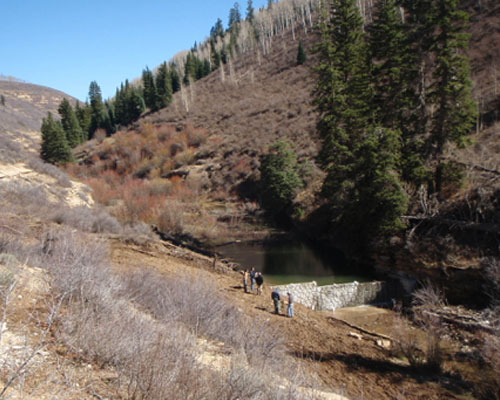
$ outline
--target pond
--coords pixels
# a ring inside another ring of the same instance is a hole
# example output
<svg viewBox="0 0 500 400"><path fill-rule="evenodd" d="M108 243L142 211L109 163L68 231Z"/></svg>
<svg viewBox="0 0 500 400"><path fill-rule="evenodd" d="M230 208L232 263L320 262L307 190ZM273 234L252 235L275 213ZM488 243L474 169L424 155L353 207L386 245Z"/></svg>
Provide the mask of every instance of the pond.
<svg viewBox="0 0 500 400"><path fill-rule="evenodd" d="M326 285L334 283L344 283L356 281L363 282L371 280L373 277L359 271L353 264L347 262L339 252L331 251L321 251L303 242L295 241L270 241L263 243L235 243L219 247L218 251L225 257L241 265L242 269L254 267L256 271L261 271L267 283L276 284L281 284L316 281L318 285Z"/></svg>

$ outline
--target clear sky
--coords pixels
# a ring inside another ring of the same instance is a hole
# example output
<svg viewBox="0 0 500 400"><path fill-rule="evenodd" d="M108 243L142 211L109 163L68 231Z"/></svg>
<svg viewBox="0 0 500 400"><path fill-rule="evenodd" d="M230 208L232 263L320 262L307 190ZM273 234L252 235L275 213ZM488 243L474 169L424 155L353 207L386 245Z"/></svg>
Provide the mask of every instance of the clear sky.
<svg viewBox="0 0 500 400"><path fill-rule="evenodd" d="M236 0L29 0L0 0L0 75L12 76L22 80L60 90L83 101L87 99L90 82L95 80L101 88L104 98L112 97L121 82L139 77L147 65L151 70L180 51L191 48L195 41L200 42L206 38L218 17L227 28L229 12ZM267 4L267 0L252 0L255 10ZM242 17L246 14L247 0L239 0Z"/></svg>

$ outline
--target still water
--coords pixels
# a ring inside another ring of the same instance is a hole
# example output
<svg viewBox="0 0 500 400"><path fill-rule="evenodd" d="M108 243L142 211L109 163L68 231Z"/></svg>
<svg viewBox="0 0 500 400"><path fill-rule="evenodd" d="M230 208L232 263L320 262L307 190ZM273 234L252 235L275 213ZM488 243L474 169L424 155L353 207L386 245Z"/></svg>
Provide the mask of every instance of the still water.
<svg viewBox="0 0 500 400"><path fill-rule="evenodd" d="M239 264L244 268L254 267L257 271L263 272L266 283L281 284L315 281L320 285L326 285L334 283L343 283L355 281L362 282L370 280L370 276L357 272L355 267L346 262L339 253L320 251L302 242L282 241L273 241L264 243L235 243L218 248L218 251L226 257Z"/></svg>

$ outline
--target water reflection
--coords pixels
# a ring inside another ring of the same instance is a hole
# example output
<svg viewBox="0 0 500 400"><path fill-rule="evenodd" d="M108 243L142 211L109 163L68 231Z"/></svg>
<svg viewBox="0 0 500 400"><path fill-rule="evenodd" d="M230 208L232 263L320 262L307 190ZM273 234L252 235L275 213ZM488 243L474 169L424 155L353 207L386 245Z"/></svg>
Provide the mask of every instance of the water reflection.
<svg viewBox="0 0 500 400"><path fill-rule="evenodd" d="M321 252L301 242L281 241L274 241L265 243L254 244L244 243L236 243L222 247L218 249L224 256L240 264L244 268L254 267L258 271L262 271L268 282L278 284L316 280L320 285L325 284L358 281L367 281L370 277L359 274L352 265L348 264L340 254L333 252Z"/></svg>

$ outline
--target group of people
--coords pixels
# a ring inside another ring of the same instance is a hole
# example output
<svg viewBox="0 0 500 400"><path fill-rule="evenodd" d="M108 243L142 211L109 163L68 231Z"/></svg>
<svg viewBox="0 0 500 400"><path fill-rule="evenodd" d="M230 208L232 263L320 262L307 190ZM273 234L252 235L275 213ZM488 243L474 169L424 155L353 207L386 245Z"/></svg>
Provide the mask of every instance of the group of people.
<svg viewBox="0 0 500 400"><path fill-rule="evenodd" d="M262 294L264 280L261 272L257 272L253 267L250 269L246 269L242 271L243 277L243 287L245 293L249 293L249 285L251 293L256 289L258 296ZM277 288L271 292L271 297L274 303L274 309L276 314L281 314L281 308L285 306L285 296L282 295L279 288ZM286 316L293 317L294 315L294 301L293 294L289 292L286 292L287 306Z"/></svg>
<svg viewBox="0 0 500 400"><path fill-rule="evenodd" d="M250 290L253 292L257 288L257 294L260 295L262 294L264 280L261 272L257 272L253 266L250 270L246 268L243 272L243 285L245 293L249 293L248 288L250 282Z"/></svg>
<svg viewBox="0 0 500 400"><path fill-rule="evenodd" d="M284 309L285 296L282 295L279 288L277 288L271 293L271 297L274 303L275 314L281 314L282 304ZM294 316L294 300L292 292L286 292L286 297L288 302L286 314L290 318Z"/></svg>

